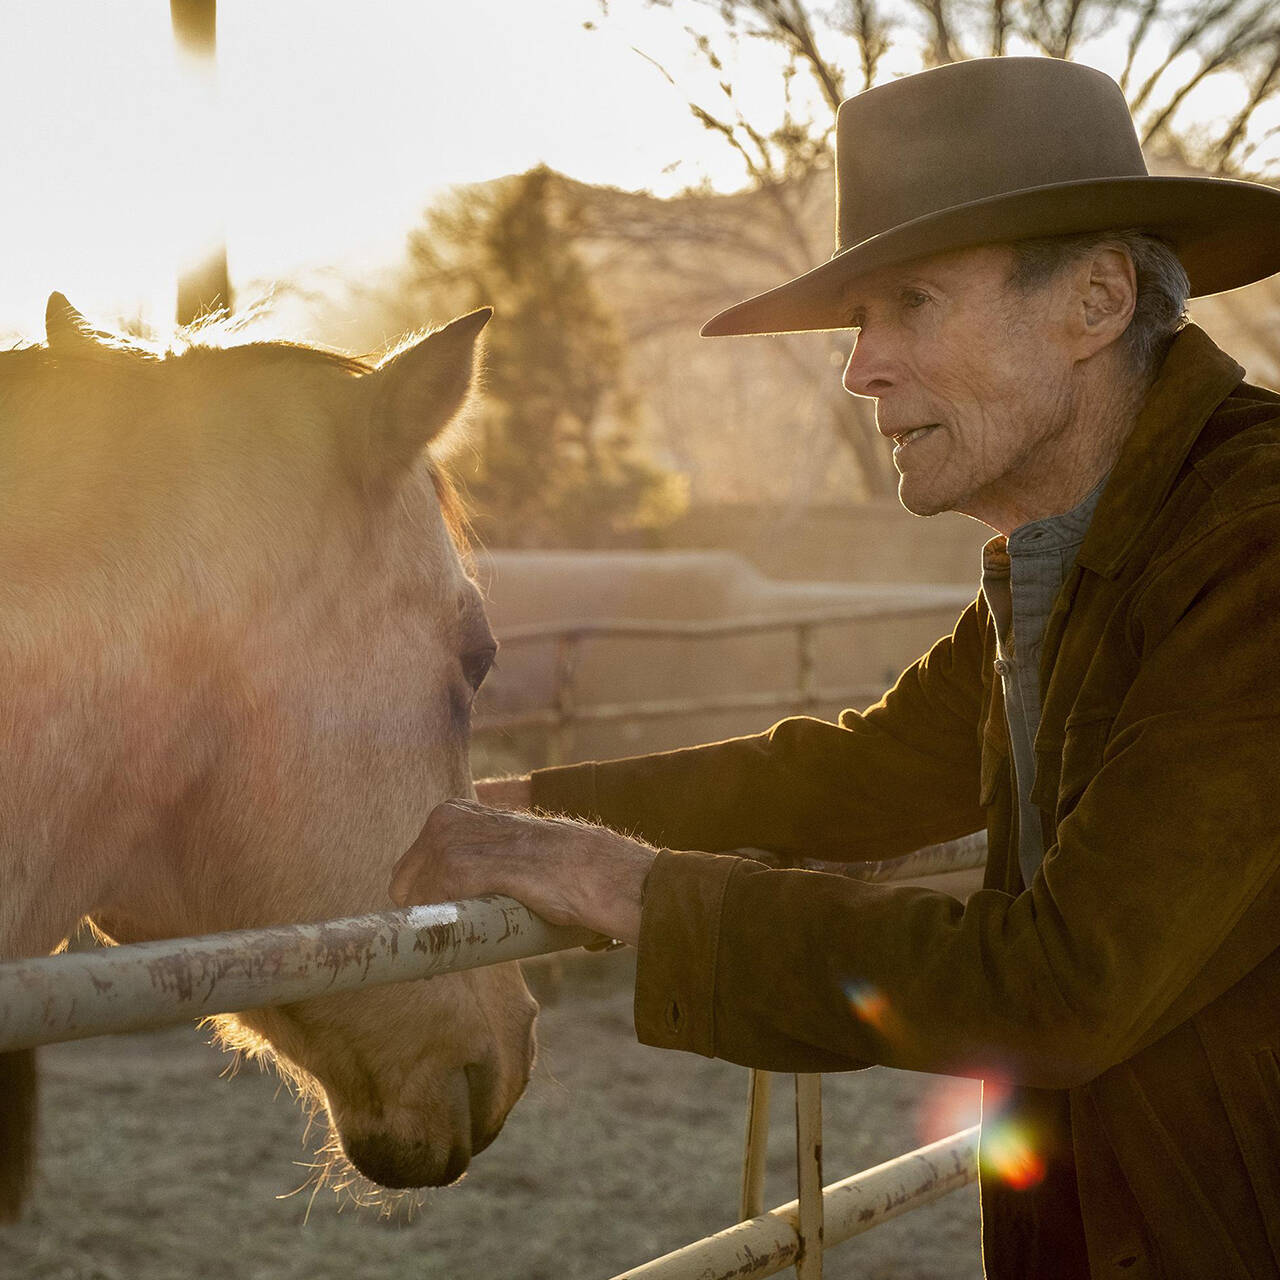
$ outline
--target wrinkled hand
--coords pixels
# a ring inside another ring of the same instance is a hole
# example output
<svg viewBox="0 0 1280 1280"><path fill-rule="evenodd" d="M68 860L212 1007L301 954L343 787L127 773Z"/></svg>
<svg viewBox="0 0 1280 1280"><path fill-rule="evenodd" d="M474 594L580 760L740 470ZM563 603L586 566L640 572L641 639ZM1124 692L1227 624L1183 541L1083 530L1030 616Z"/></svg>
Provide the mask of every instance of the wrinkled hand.
<svg viewBox="0 0 1280 1280"><path fill-rule="evenodd" d="M634 944L638 941L643 884L656 852L652 848L608 829L571 820L495 810L470 800L452 799L435 807L417 839L393 870L390 894L396 904L426 903L498 892L510 895L552 923L579 926Z"/></svg>

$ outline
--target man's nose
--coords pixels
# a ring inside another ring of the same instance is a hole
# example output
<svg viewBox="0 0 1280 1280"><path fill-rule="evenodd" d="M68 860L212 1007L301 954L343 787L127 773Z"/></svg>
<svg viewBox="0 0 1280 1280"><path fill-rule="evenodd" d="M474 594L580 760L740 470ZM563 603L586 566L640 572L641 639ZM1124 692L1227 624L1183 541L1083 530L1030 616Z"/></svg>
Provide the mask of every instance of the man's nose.
<svg viewBox="0 0 1280 1280"><path fill-rule="evenodd" d="M891 356L884 343L872 338L863 330L858 333L843 373L842 382L846 390L854 395L870 398L880 397L893 386L895 381Z"/></svg>

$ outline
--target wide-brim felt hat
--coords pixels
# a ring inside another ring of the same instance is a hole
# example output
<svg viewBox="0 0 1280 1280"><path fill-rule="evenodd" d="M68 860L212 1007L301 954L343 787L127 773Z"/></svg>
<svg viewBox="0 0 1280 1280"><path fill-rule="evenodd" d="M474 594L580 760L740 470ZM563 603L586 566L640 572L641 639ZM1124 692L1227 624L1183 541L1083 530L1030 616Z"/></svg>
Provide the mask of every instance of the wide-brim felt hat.
<svg viewBox="0 0 1280 1280"><path fill-rule="evenodd" d="M715 315L701 330L708 337L849 328L851 285L868 272L927 256L977 245L1108 230L1136 229L1161 237L1176 251L1189 276L1192 297L1227 291L1280 272L1280 191L1262 184L1215 178L1150 176L1123 93L1113 79L1092 68L1052 58L1000 57L951 64L878 86L840 104L836 133L836 252L825 264Z"/></svg>

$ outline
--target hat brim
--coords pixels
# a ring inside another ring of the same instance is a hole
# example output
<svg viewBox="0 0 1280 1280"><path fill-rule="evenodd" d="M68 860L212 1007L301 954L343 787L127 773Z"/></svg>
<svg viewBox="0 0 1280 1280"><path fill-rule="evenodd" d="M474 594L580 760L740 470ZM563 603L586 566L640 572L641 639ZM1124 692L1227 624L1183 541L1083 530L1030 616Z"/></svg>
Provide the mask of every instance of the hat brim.
<svg viewBox="0 0 1280 1280"><path fill-rule="evenodd" d="M1144 177L1099 179L1037 187L956 206L901 225L849 247L805 274L716 314L700 330L705 337L831 330L850 327L850 284L871 271L939 253L990 243L1108 230L1139 229L1158 236L1173 245L1189 276L1192 298L1219 293L1263 279L1280 270L1280 190L1259 184L1219 178Z"/></svg>

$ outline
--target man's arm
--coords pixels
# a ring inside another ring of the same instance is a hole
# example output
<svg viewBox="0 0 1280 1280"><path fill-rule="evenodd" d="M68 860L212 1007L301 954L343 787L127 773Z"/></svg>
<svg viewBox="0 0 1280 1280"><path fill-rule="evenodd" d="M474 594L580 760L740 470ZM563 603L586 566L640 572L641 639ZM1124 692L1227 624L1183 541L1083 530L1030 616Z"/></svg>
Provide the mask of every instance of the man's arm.
<svg viewBox="0 0 1280 1280"><path fill-rule="evenodd" d="M764 734L649 756L538 771L529 776L482 780L474 784L479 805L453 800L439 807L396 870L392 895L398 903L506 892L552 922L574 922L632 943L638 940L643 887L659 843L716 850L752 846L832 858L881 857L974 830L985 816L978 804L980 673L984 611L977 603L964 612L954 631L907 671L881 702L864 713L846 712L837 725L802 716L782 721ZM584 817L584 823L492 811L533 809ZM639 834L635 840L609 827Z"/></svg>
<svg viewBox="0 0 1280 1280"><path fill-rule="evenodd" d="M867 884L815 872L771 870L749 860L703 853L653 852L603 831L565 858L552 823L527 840L525 831L490 829L495 848L510 838L518 857L483 861L492 874L468 882L474 891L510 891L537 911L630 939L641 903L635 1025L643 1041L779 1070L833 1070L873 1062L926 1071L1001 1077L1046 1089L1076 1086L1129 1056L1212 1001L1280 946L1280 800L1273 778L1280 747L1280 668L1274 653L1280 582L1275 566L1279 510L1255 511L1218 529L1161 568L1134 611L1133 634L1142 649L1140 666L1090 777L1027 892L1015 896L983 889L964 903L925 889ZM408 857L396 875L399 900L431 897L429 865L443 850L428 843ZM530 819L495 813L499 827Z"/></svg>
<svg viewBox="0 0 1280 1280"><path fill-rule="evenodd" d="M1113 724L1080 724L1067 732L1082 787L1028 891L1016 896L984 889L962 904L941 894L693 854L660 854L646 881L636 996L637 1031L645 1042L786 1070L824 1070L869 1061L918 1070L1003 1078L1033 1087L1066 1088L1085 1082L1145 1047L1216 999L1280 947L1280 799L1273 779L1280 748L1280 665L1274 660L1280 604L1279 503L1227 521L1162 562L1134 606L1129 634L1140 664Z"/></svg>

